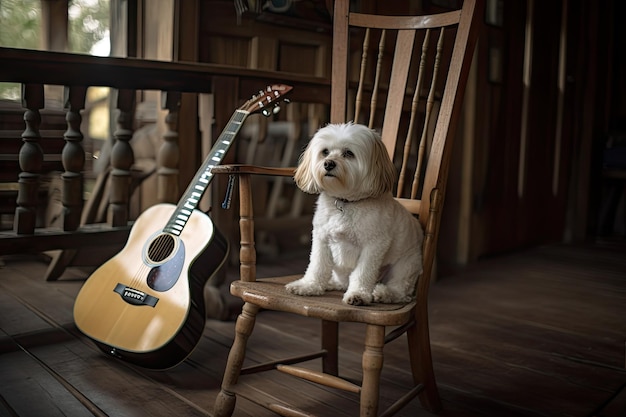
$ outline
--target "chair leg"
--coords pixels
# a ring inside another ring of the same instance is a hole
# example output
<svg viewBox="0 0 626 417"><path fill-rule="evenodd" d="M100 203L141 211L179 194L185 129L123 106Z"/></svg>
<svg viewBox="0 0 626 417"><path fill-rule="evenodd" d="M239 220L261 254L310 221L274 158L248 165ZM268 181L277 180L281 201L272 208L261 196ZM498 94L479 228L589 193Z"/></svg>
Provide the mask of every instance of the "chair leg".
<svg viewBox="0 0 626 417"><path fill-rule="evenodd" d="M417 313L416 324L407 330L408 345L410 360L414 383L424 385L424 389L419 395L420 401L423 407L432 412L437 412L441 410L442 405L435 379L433 367L428 324L427 311Z"/></svg>
<svg viewBox="0 0 626 417"><path fill-rule="evenodd" d="M236 401L236 397L232 387L237 383L242 367L245 356L247 341L253 330L259 307L245 302L242 311L237 320L235 328L236 332L232 347L229 353L226 367L223 378L221 389L216 399L214 406L214 417L220 417L232 416L234 410Z"/></svg>
<svg viewBox="0 0 626 417"><path fill-rule="evenodd" d="M322 359L323 372L331 375L338 376L338 322L322 320L322 347L327 353Z"/></svg>
<svg viewBox="0 0 626 417"><path fill-rule="evenodd" d="M366 329L365 344L365 348L362 359L363 377L362 388L360 398L360 417L375 417L378 411L380 376L383 364L383 353L385 330L385 326L367 325Z"/></svg>

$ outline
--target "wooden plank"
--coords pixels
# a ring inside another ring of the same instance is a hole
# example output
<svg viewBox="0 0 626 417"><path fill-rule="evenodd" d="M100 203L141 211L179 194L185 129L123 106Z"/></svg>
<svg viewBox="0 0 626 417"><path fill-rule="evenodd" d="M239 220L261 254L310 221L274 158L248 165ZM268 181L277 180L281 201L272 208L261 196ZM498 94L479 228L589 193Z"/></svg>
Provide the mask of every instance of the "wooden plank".
<svg viewBox="0 0 626 417"><path fill-rule="evenodd" d="M119 408L126 410L132 415L168 415L205 416L209 413L179 396L166 386L145 377L142 371L105 356L89 339L83 336L71 325L73 299L51 289L55 303L50 302L50 294L42 293L41 286L54 287L62 284L43 285L38 281L26 279L12 287L12 292L1 291L18 301L19 306L11 305L12 310L21 310L20 317L23 323L38 323L29 332L19 331L12 339L18 342L22 341L18 350L44 364L45 372L40 372L35 380L20 373L15 376L16 380L23 380L19 385L19 392L28 393L32 384L38 386L44 374L53 375L69 387L73 387L81 398L85 402L109 415L116 415ZM11 354L1 356L9 361L1 364L2 368L12 368ZM62 337L38 337L50 333L64 336ZM11 392L2 393L4 397L16 395ZM45 413L33 414L28 411L23 415L46 415ZM55 383L50 390L60 390ZM6 282L2 282L3 290L6 290ZM18 395L14 401L21 401ZM21 303L28 299L28 304ZM13 276L9 281L17 279ZM126 388L132 386L132 391Z"/></svg>
<svg viewBox="0 0 626 417"><path fill-rule="evenodd" d="M615 395L608 399L606 404L603 404L597 411L592 414L593 416L614 417L620 417L626 415L626 385L623 385L615 394Z"/></svg>
<svg viewBox="0 0 626 417"><path fill-rule="evenodd" d="M601 400L622 380L613 370L603 368L601 362L593 363L610 357L611 346L602 348L598 343L597 323L581 320L576 320L575 329L571 328L571 318L578 316L579 306L575 301L586 295L589 301L589 285L571 285L571 274L561 279L535 259L524 269L528 259L520 259L516 262L494 265L495 271L486 271L483 264L479 275L465 278L463 283L453 283L458 289L439 301L452 308L445 310L449 314L433 319L433 337L437 334L439 324L453 328L466 337L466 346L459 346L457 339L443 345L434 343L434 350L451 349L458 354L466 352L466 366L492 369L476 379L498 380L500 374L516 374L522 380L531 380L538 375L539 382L526 388L530 397L555 390L552 386L565 386L562 401L566 401L570 392L582 391L584 397L588 396L583 386L588 383L595 392L588 401L588 409ZM313 343L317 328L305 325L300 317L281 321L288 327L287 333L310 329L301 336ZM525 413L525 397L514 397L494 409ZM485 353L476 354L476 334L494 335L495 339L481 339L486 347ZM450 395L471 391L473 384L466 388L461 381L449 387ZM404 341L399 341L395 344L402 348L398 353L388 347L385 350L386 360L403 355ZM571 382L558 372L548 372L542 376L544 366L551 370L556 366L575 376ZM604 310L600 309L596 316L610 317L622 326L619 316L611 316L611 304ZM595 345L595 356L588 357L588 344L580 343L582 338ZM558 399L544 398L544 407L559 407ZM555 289L562 295L561 300L575 299L573 304L555 302ZM597 298L604 300L612 295L612 288L606 291L601 288ZM356 332L346 338L357 346L360 338ZM456 369L444 375L452 378L460 375ZM527 361L535 361L537 365L525 370ZM471 397L481 399L480 390L474 390ZM506 279L512 269L516 272L510 280ZM620 327L608 326L621 335ZM545 356L545 349L558 349ZM508 274L500 277L502 267ZM490 360L484 359L495 353L495 357ZM444 284L441 293L448 291ZM502 341L516 340L517 344ZM525 274L535 276L532 281ZM447 364L445 354L442 367ZM548 318L553 323L544 324ZM483 402L493 402L488 397ZM622 266L617 262L617 271ZM621 359L621 355L612 355Z"/></svg>
<svg viewBox="0 0 626 417"><path fill-rule="evenodd" d="M623 249L552 246L482 261L458 275L442 277L431 288L430 319L435 371L446 415L458 417L490 416L601 415L611 417L624 414L624 344L626 325L623 321L626 306ZM6 257L0 273L0 339L0 416L31 415L39 408L17 410L15 404L30 396L54 410L45 415L83 415L89 402L109 415L210 415L234 333L234 322L208 320L200 343L187 360L175 368L160 372L143 370L107 357L73 327L72 303L87 274L71 267L60 281L48 282L41 279L48 265L35 256ZM246 359L253 364L319 347L318 323L310 318L261 311ZM357 400L349 394L318 386L270 371L268 380L255 375L242 376L242 387L252 399L296 398L296 406L327 415L353 414ZM406 365L406 341L403 336L385 347L385 363L382 376L381 405L385 405L412 383ZM340 325L340 375L359 380L364 327L357 324ZM285 257L275 264L259 265L263 274L298 272L306 263L306 256L302 259ZM274 415L240 396L234 416L267 417ZM412 402L399 415L428 416L416 400ZM319 370L319 364L313 360L305 365ZM5 374L10 376L11 384L4 384ZM35 356L30 357L17 343Z"/></svg>
<svg viewBox="0 0 626 417"><path fill-rule="evenodd" d="M22 350L11 353L0 355L0 369L2 369L2 383L0 387L0 394L7 409L11 410L11 415L34 416L92 416L93 414L61 384L51 375L43 369L37 362Z"/></svg>
<svg viewBox="0 0 626 417"><path fill-rule="evenodd" d="M0 283L0 316L2 319L0 322L0 328L6 336L22 333L34 332L42 330L46 330L51 327L43 320L22 307L20 303L8 294L5 290L5 285L2 280Z"/></svg>
<svg viewBox="0 0 626 417"><path fill-rule="evenodd" d="M14 303L19 303L35 317L39 320L48 322L48 327L73 325L73 307L74 299L82 285L85 275L76 268L70 268L63 276L65 280L57 282L46 282L43 278L48 265L42 256L27 255L21 256L4 257L4 264L3 271L6 275L0 282L1 293L12 296ZM24 332L37 329L25 329ZM10 314L16 314L12 310Z"/></svg>
<svg viewBox="0 0 626 417"><path fill-rule="evenodd" d="M207 412L170 389L165 385L144 376L143 372L114 359L105 356L84 339L69 343L35 348L31 351L47 364L108 415L116 415L118 409L124 410L130 415L165 415L206 416Z"/></svg>
<svg viewBox="0 0 626 417"><path fill-rule="evenodd" d="M114 245L127 242L131 226L111 227L105 224L91 224L81 226L77 231L69 232L65 232L59 229L45 228L40 228L36 229L34 234L17 234L12 231L4 231L0 232L0 255L27 253L34 253L57 249L68 249L80 247L97 247L103 245Z"/></svg>
<svg viewBox="0 0 626 417"><path fill-rule="evenodd" d="M626 375L615 366L623 359L623 339L626 329L622 320L625 304L614 299L616 294L605 288L605 281L596 274L589 274L589 258L582 262L572 262L566 259L558 260L552 252L540 249L509 259L481 263L480 270L463 274L462 281L441 280L433 287L431 305L447 305L447 309L436 309L431 316L431 329L436 373L443 381L453 377L466 380L470 388L478 382L486 392L496 392L499 399L517 407L543 411L549 415L590 412L625 381ZM611 282L615 271L623 271L624 261L605 260L603 272ZM572 405L571 398L580 398L576 405ZM504 374L509 384L501 384ZM485 387L487 381L494 381L493 385ZM585 269L576 263L587 263ZM459 384L459 393L464 394Z"/></svg>
<svg viewBox="0 0 626 417"><path fill-rule="evenodd" d="M44 415L57 416L72 415L81 416L94 415L72 388L35 355L31 353L30 347L62 343L72 338L63 328L55 328L48 320L36 314L6 289L8 281L16 276L12 275L0 281L0 311L2 335L0 339L0 366L3 383L0 387L0 395L3 400L3 405L14 415Z"/></svg>
<svg viewBox="0 0 626 417"><path fill-rule="evenodd" d="M203 63L160 61L134 58L101 57L59 52L29 50L0 47L0 78L3 82L38 83L65 85L70 81L75 85L98 86L107 86L121 89L152 90L211 93L211 83L206 81L212 76L234 76L255 82L257 87L266 85L267 80L275 80L300 86L324 90L328 94L330 83L329 78L315 77L293 73L240 68L234 68L229 66Z"/></svg>
<svg viewBox="0 0 626 417"><path fill-rule="evenodd" d="M16 318L8 323L15 323L11 330L15 337L83 394L109 415L117 415L116 409L126 410L131 415L205 415L212 410L212 405L221 381L222 372L228 350L218 345L204 348L205 356L196 359L197 352L192 353L190 360L170 370L159 372L133 367L105 355L87 338L81 335L73 324L72 310L74 298L83 283L79 273L72 274L71 268L65 275L70 275L70 280L47 282L36 278L45 272L46 265L42 262L23 262L29 257L14 257L5 264L5 270L15 271L0 282L0 301ZM243 411L236 415L245 416L257 416L258 407L249 405L250 413ZM149 399L154 396L168 404L152 404ZM21 322L32 322L27 331L19 326ZM0 347L12 342L0 337ZM135 389L140 389L143 393L134 395ZM151 404L142 406L142 398ZM239 403L245 408L246 400L242 399ZM61 327L52 330L50 323ZM223 322L223 325L232 327L232 323ZM128 390L129 382L133 388ZM213 343L207 338L205 342Z"/></svg>

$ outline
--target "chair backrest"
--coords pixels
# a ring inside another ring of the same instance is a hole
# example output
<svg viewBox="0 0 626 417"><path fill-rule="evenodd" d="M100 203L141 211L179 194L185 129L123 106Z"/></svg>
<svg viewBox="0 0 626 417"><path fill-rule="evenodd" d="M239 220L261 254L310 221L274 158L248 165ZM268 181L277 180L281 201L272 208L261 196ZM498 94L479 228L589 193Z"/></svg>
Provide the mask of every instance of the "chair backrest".
<svg viewBox="0 0 626 417"><path fill-rule="evenodd" d="M482 0L464 0L462 9L429 15L409 16L391 16L356 13L349 10L350 0L336 0L334 10L330 122L335 123L351 120L368 125L379 130L390 156L398 168L399 177L395 196L410 211L418 216L427 234L424 246L424 274L429 278L419 283L427 287L434 257L441 207L445 190L453 138L461 107L477 34L477 26L473 20L482 14L477 9L482 6ZM433 201L437 207L431 207Z"/></svg>

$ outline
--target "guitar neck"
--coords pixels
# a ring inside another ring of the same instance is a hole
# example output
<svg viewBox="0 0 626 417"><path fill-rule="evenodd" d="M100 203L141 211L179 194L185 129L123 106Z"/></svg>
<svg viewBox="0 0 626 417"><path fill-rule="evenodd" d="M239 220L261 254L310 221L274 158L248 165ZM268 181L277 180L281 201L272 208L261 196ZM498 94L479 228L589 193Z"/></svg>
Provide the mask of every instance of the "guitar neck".
<svg viewBox="0 0 626 417"><path fill-rule="evenodd" d="M239 131L249 112L242 110L236 110L226 127L222 132L200 168L186 190L164 229L165 232L179 236L186 224L191 214L198 204L202 196L213 179L212 169L221 163Z"/></svg>

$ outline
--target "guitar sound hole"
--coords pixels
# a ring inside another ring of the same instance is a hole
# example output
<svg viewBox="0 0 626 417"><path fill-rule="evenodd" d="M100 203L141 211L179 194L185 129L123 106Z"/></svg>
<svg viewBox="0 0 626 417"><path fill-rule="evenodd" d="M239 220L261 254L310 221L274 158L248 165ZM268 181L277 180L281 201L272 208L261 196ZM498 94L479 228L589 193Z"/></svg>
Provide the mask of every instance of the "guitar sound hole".
<svg viewBox="0 0 626 417"><path fill-rule="evenodd" d="M148 258L153 262L157 263L162 261L171 255L174 249L175 245L175 241L173 236L166 234L161 234L153 240L149 246L148 251Z"/></svg>

